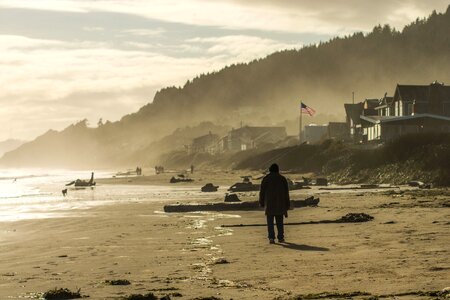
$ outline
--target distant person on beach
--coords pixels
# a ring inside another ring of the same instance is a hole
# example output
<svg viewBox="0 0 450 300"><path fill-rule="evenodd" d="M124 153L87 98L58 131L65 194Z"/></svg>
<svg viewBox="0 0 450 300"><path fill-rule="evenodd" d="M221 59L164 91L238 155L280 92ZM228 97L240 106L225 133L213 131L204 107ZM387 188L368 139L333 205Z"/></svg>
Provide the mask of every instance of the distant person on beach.
<svg viewBox="0 0 450 300"><path fill-rule="evenodd" d="M267 219L268 235L269 241L271 244L275 243L274 219L275 219L277 228L277 237L279 242L281 243L285 241L284 236L284 231L283 216L287 217L287 212L290 207L290 203L288 183L285 177L279 173L279 166L276 164L272 164L269 169L270 173L263 178L260 189L259 200L261 207L265 207L265 212Z"/></svg>
<svg viewBox="0 0 450 300"><path fill-rule="evenodd" d="M191 174L195 173L194 172L194 165L191 165L191 169L190 167L191 171Z"/></svg>
<svg viewBox="0 0 450 300"><path fill-rule="evenodd" d="M164 173L164 167L162 166L155 166L155 173L157 174ZM142 170L141 171L142 173Z"/></svg>

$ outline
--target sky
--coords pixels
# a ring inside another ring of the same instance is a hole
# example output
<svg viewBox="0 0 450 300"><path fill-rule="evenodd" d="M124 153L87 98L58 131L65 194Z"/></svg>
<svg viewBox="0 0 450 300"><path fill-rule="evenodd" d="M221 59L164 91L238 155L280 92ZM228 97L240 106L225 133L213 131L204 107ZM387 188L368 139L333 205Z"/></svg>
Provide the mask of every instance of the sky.
<svg viewBox="0 0 450 300"><path fill-rule="evenodd" d="M76 0L0 0L0 141L10 138L31 140L50 129L60 130L71 124L86 118L93 127L99 119L115 121L152 101L156 91L167 86L183 86L187 80L199 74L218 70L229 64L250 61L280 50L293 49L359 31L368 32L377 24L389 24L398 29L420 17L427 17L433 9L443 13L448 5L448 0L340 0L275 0Z"/></svg>

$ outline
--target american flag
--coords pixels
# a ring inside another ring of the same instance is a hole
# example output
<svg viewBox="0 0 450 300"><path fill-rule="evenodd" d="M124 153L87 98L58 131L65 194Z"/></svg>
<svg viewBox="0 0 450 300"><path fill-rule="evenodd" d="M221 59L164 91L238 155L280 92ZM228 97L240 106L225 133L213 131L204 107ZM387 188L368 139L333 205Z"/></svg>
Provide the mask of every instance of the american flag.
<svg viewBox="0 0 450 300"><path fill-rule="evenodd" d="M301 101L300 109L301 107L301 112L304 113L309 114L307 115L312 116L317 112L314 109L308 106L302 102Z"/></svg>

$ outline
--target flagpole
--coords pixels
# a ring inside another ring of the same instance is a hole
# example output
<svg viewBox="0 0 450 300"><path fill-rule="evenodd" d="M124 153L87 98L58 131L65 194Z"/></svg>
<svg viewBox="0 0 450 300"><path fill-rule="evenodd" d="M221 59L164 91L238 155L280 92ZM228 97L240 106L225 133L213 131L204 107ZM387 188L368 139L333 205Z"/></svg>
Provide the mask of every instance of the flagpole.
<svg viewBox="0 0 450 300"><path fill-rule="evenodd" d="M299 124L299 144L303 143L302 142L302 103L301 101L300 108Z"/></svg>

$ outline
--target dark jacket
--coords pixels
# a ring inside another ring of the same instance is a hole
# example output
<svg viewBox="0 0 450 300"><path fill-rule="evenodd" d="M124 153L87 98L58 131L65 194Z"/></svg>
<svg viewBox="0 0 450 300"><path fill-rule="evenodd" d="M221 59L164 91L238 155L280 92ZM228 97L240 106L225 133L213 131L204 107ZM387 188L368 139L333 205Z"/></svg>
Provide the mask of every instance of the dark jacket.
<svg viewBox="0 0 450 300"><path fill-rule="evenodd" d="M285 215L290 207L290 203L288 183L285 177L276 172L270 173L263 178L261 185L259 197L259 202L262 207L265 207L265 211L266 215Z"/></svg>

